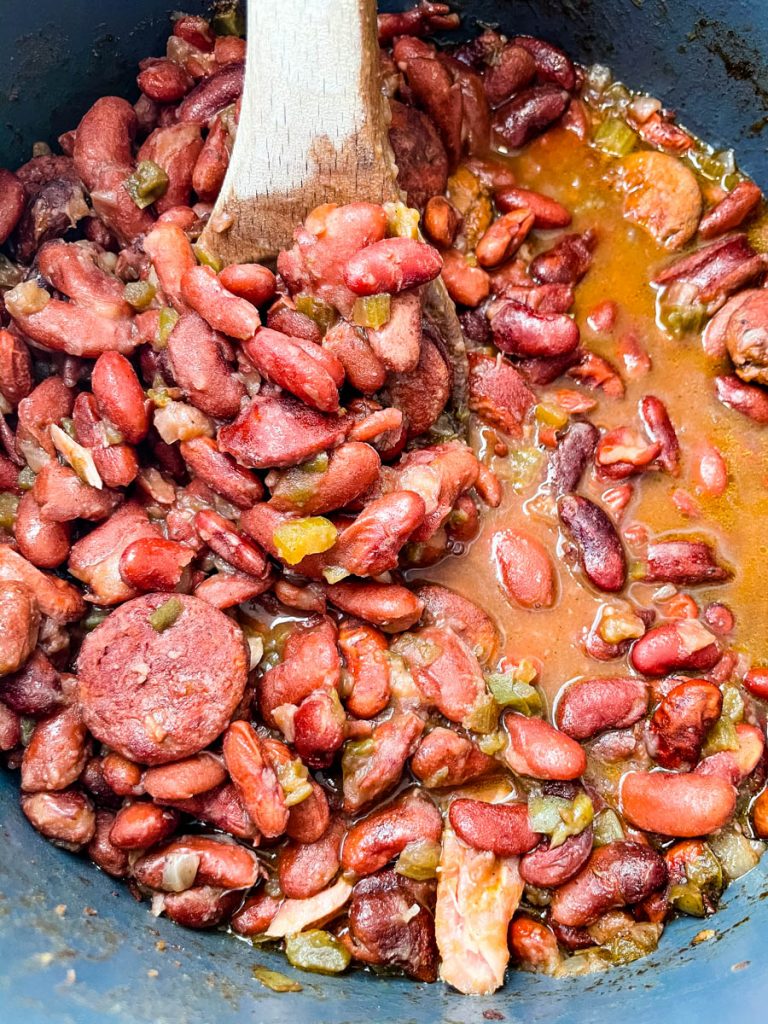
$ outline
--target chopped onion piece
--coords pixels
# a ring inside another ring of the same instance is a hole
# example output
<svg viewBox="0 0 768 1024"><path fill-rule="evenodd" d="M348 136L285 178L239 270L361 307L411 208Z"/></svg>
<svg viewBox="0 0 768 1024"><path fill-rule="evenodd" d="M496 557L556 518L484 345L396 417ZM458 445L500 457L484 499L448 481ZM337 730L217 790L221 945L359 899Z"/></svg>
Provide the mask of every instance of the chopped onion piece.
<svg viewBox="0 0 768 1024"><path fill-rule="evenodd" d="M87 484L100 490L103 486L103 482L95 465L92 454L89 450L78 443L56 424L52 424L50 428L51 439L56 449L65 459L81 480Z"/></svg>
<svg viewBox="0 0 768 1024"><path fill-rule="evenodd" d="M162 881L162 886L165 891L174 892L182 892L190 888L194 883L200 863L200 858L199 854L189 851L172 852L167 856L163 870Z"/></svg>

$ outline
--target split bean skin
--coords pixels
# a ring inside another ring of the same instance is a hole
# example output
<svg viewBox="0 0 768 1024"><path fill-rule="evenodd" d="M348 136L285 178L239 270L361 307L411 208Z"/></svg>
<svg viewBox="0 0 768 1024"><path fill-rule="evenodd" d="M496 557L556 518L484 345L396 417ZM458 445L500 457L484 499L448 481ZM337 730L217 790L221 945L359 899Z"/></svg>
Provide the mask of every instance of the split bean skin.
<svg viewBox="0 0 768 1024"><path fill-rule="evenodd" d="M768 414L767 224L760 191L642 96L607 114L603 78L546 41L485 30L468 42L441 48L431 37L459 23L446 4L419 2L412 10L379 16L380 68L399 183L409 203L326 203L309 212L271 268L254 262L221 266L199 243L227 172L240 110L246 44L226 17L177 16L164 53L140 62L138 103L103 96L52 152L0 173L0 755L19 776L23 815L44 838L86 857L183 928L222 928L327 954L482 995L502 985L510 954L522 969L567 974L575 950L598 962L649 952L672 914L716 910L721 883L689 892L703 864L716 876L716 844L768 838L768 805L764 783L768 653L751 608L761 577L759 514ZM457 306L464 346L436 315L438 277Z"/></svg>

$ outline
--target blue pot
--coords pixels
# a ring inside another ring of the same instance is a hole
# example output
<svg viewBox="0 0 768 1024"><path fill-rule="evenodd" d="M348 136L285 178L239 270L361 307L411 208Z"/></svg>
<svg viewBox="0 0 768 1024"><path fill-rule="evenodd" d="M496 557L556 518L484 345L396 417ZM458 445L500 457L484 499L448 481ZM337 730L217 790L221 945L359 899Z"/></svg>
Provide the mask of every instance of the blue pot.
<svg viewBox="0 0 768 1024"><path fill-rule="evenodd" d="M150 915L147 903L137 904L126 889L83 861L49 845L33 832L18 808L18 777L0 772L0 1023L17 1024L232 1024L246 1020L270 1024L290 1018L300 1024L478 1022L488 1018L537 1024L665 1019L685 1024L706 1020L721 1024L765 1020L768 999L768 902L763 865L729 888L719 913L706 922L685 917L671 925L653 956L605 974L562 981L512 971L506 989L492 997L469 999L443 988L355 972L339 979L301 974L302 993L276 995L262 988L250 975L255 962L286 971L284 958L216 933L191 933ZM761 130L768 117L768 17L763 0L506 0L468 0L460 4L468 31L474 20L499 23L509 33L532 32L549 38L583 61L608 63L628 84L652 92L678 111L681 122L716 145L736 148L741 165L764 186L768 184L768 154ZM137 0L123 4L76 0L0 0L3 32L0 41L0 164L14 166L28 157L31 144L73 127L92 101L104 93L135 94L135 64L141 56L163 52L169 0ZM693 942L703 927L714 932L706 942Z"/></svg>

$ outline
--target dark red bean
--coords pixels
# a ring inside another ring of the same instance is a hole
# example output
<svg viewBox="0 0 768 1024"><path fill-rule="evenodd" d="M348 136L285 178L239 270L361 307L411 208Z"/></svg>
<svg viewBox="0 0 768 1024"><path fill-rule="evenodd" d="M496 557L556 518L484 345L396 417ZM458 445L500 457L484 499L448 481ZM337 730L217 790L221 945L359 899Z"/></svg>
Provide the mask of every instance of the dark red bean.
<svg viewBox="0 0 768 1024"><path fill-rule="evenodd" d="M734 375L728 375L715 377L715 388L718 399L725 405L762 425L768 424L768 393L761 387L746 383Z"/></svg>
<svg viewBox="0 0 768 1024"><path fill-rule="evenodd" d="M640 402L640 415L649 439L653 442L661 444L661 450L657 458L659 463L673 476L678 476L680 469L680 448L678 439L664 403L655 396L647 395Z"/></svg>
<svg viewBox="0 0 768 1024"><path fill-rule="evenodd" d="M449 818L451 826L459 837L474 849L492 851L497 857L514 857L532 850L542 838L528 826L528 803L494 804L472 799L457 799L452 802L449 809Z"/></svg>
<svg viewBox="0 0 768 1024"><path fill-rule="evenodd" d="M633 725L646 713L648 702L648 689L645 681L632 677L607 677L579 680L567 686L558 699L556 718L558 727L568 735L578 740L586 740L607 729L621 729Z"/></svg>
<svg viewBox="0 0 768 1024"><path fill-rule="evenodd" d="M559 498L558 509L560 519L567 533L576 546L581 566L589 581L598 589L608 592L616 592L622 589L626 581L627 569L626 558L622 544L613 522L602 508L582 496L570 494Z"/></svg>
<svg viewBox="0 0 768 1024"><path fill-rule="evenodd" d="M565 314L537 312L520 302L509 300L494 315L491 324L494 342L499 349L509 354L522 357L552 358L568 356L577 349L580 337L579 328L575 321Z"/></svg>
<svg viewBox="0 0 768 1024"><path fill-rule="evenodd" d="M651 756L665 768L690 770L697 762L707 733L719 717L722 709L722 693L715 684L704 680L691 679L677 684L662 700L648 724L646 735L646 745Z"/></svg>
<svg viewBox="0 0 768 1024"><path fill-rule="evenodd" d="M534 60L537 75L540 80L548 82L553 82L570 92L576 87L576 75L573 63L565 53L553 44L541 39L527 35L523 35L512 38L513 45L522 47L530 53Z"/></svg>
<svg viewBox="0 0 768 1024"><path fill-rule="evenodd" d="M545 839L541 844L520 859L520 874L524 881L531 885L546 888L560 886L579 872L587 861L592 851L593 839L593 828L589 826L577 835L569 836L559 847L551 848L549 839Z"/></svg>
<svg viewBox="0 0 768 1024"><path fill-rule="evenodd" d="M718 563L716 556L710 545L702 541L672 540L655 542L649 545L647 553L647 564L643 579L648 582L663 582L681 585L710 584L724 582L732 577L732 572Z"/></svg>
<svg viewBox="0 0 768 1024"><path fill-rule="evenodd" d="M521 147L532 138L542 132L561 117L570 102L570 95L555 84L545 84L527 89L505 103L495 111L492 123L494 132L502 143L513 149Z"/></svg>
<svg viewBox="0 0 768 1024"><path fill-rule="evenodd" d="M720 657L721 652L714 636L698 620L682 620L663 624L651 629L633 645L630 657L633 667L644 675L659 676L681 670L706 671L714 667Z"/></svg>
<svg viewBox="0 0 768 1024"><path fill-rule="evenodd" d="M593 456L599 437L599 430L590 422L575 422L569 428L550 457L547 480L556 495L568 494L576 490L586 468Z"/></svg>

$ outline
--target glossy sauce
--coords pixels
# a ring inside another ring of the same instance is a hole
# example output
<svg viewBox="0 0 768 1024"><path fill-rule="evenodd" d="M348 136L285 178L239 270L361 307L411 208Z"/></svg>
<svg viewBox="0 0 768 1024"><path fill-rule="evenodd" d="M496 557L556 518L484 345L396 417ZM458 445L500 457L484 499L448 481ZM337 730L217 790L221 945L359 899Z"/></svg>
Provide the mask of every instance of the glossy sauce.
<svg viewBox="0 0 768 1024"><path fill-rule="evenodd" d="M689 588L701 611L713 600L727 604L737 620L731 644L754 664L768 660L768 590L766 586L768 491L768 447L765 428L724 407L714 395L714 375L729 370L703 353L697 333L675 339L656 324L656 294L649 282L660 268L680 256L663 250L645 231L622 217L622 197L609 185L612 161L564 128L553 129L510 160L519 185L545 193L563 203L574 215L569 232L596 229L598 239L589 273L576 287L574 311L585 347L607 358L620 372L627 389L623 399L612 398L600 390L588 390L565 376L547 387L534 387L540 401L548 401L559 387L576 388L597 401L597 407L584 415L602 430L625 425L642 430L637 404L644 395L657 395L666 405L681 446L681 471L678 478L653 470L628 478L634 493L619 523L622 534L628 527L645 526L650 538L685 535L712 541L721 559L735 569L734 579L724 585ZM643 558L643 544L626 545L631 579L626 591L614 598L594 591L578 569L566 566L556 516L537 513L537 491L546 473L548 449L539 445L540 461L529 483L516 486L515 449L531 449L535 441L530 423L522 441L509 440L510 455L502 457L492 454L496 433L472 416L471 442L505 483L501 508L483 511L480 534L463 556L445 558L441 564L409 574L445 584L477 602L495 619L503 633L505 654L513 661L532 657L541 668L539 681L551 705L562 684L577 677L626 673L626 658L601 663L586 655L582 642L603 604L621 604L624 597L663 616L663 605L653 601L660 585L631 582L632 563ZM496 530L520 525L543 542L557 566L558 596L553 608L534 611L517 607L505 598L495 574L490 545ZM696 452L704 443L718 447L728 467L728 487L721 497L698 496L693 476ZM651 358L653 368L633 380L627 375L615 344L626 333L633 333ZM617 302L620 313L611 335L599 336L586 324L589 312L606 298ZM601 495L617 481L599 481L590 467L578 490L602 505ZM688 492L700 507L700 518L686 518L676 508L671 497L679 488ZM564 231L536 232L533 252L549 248Z"/></svg>

